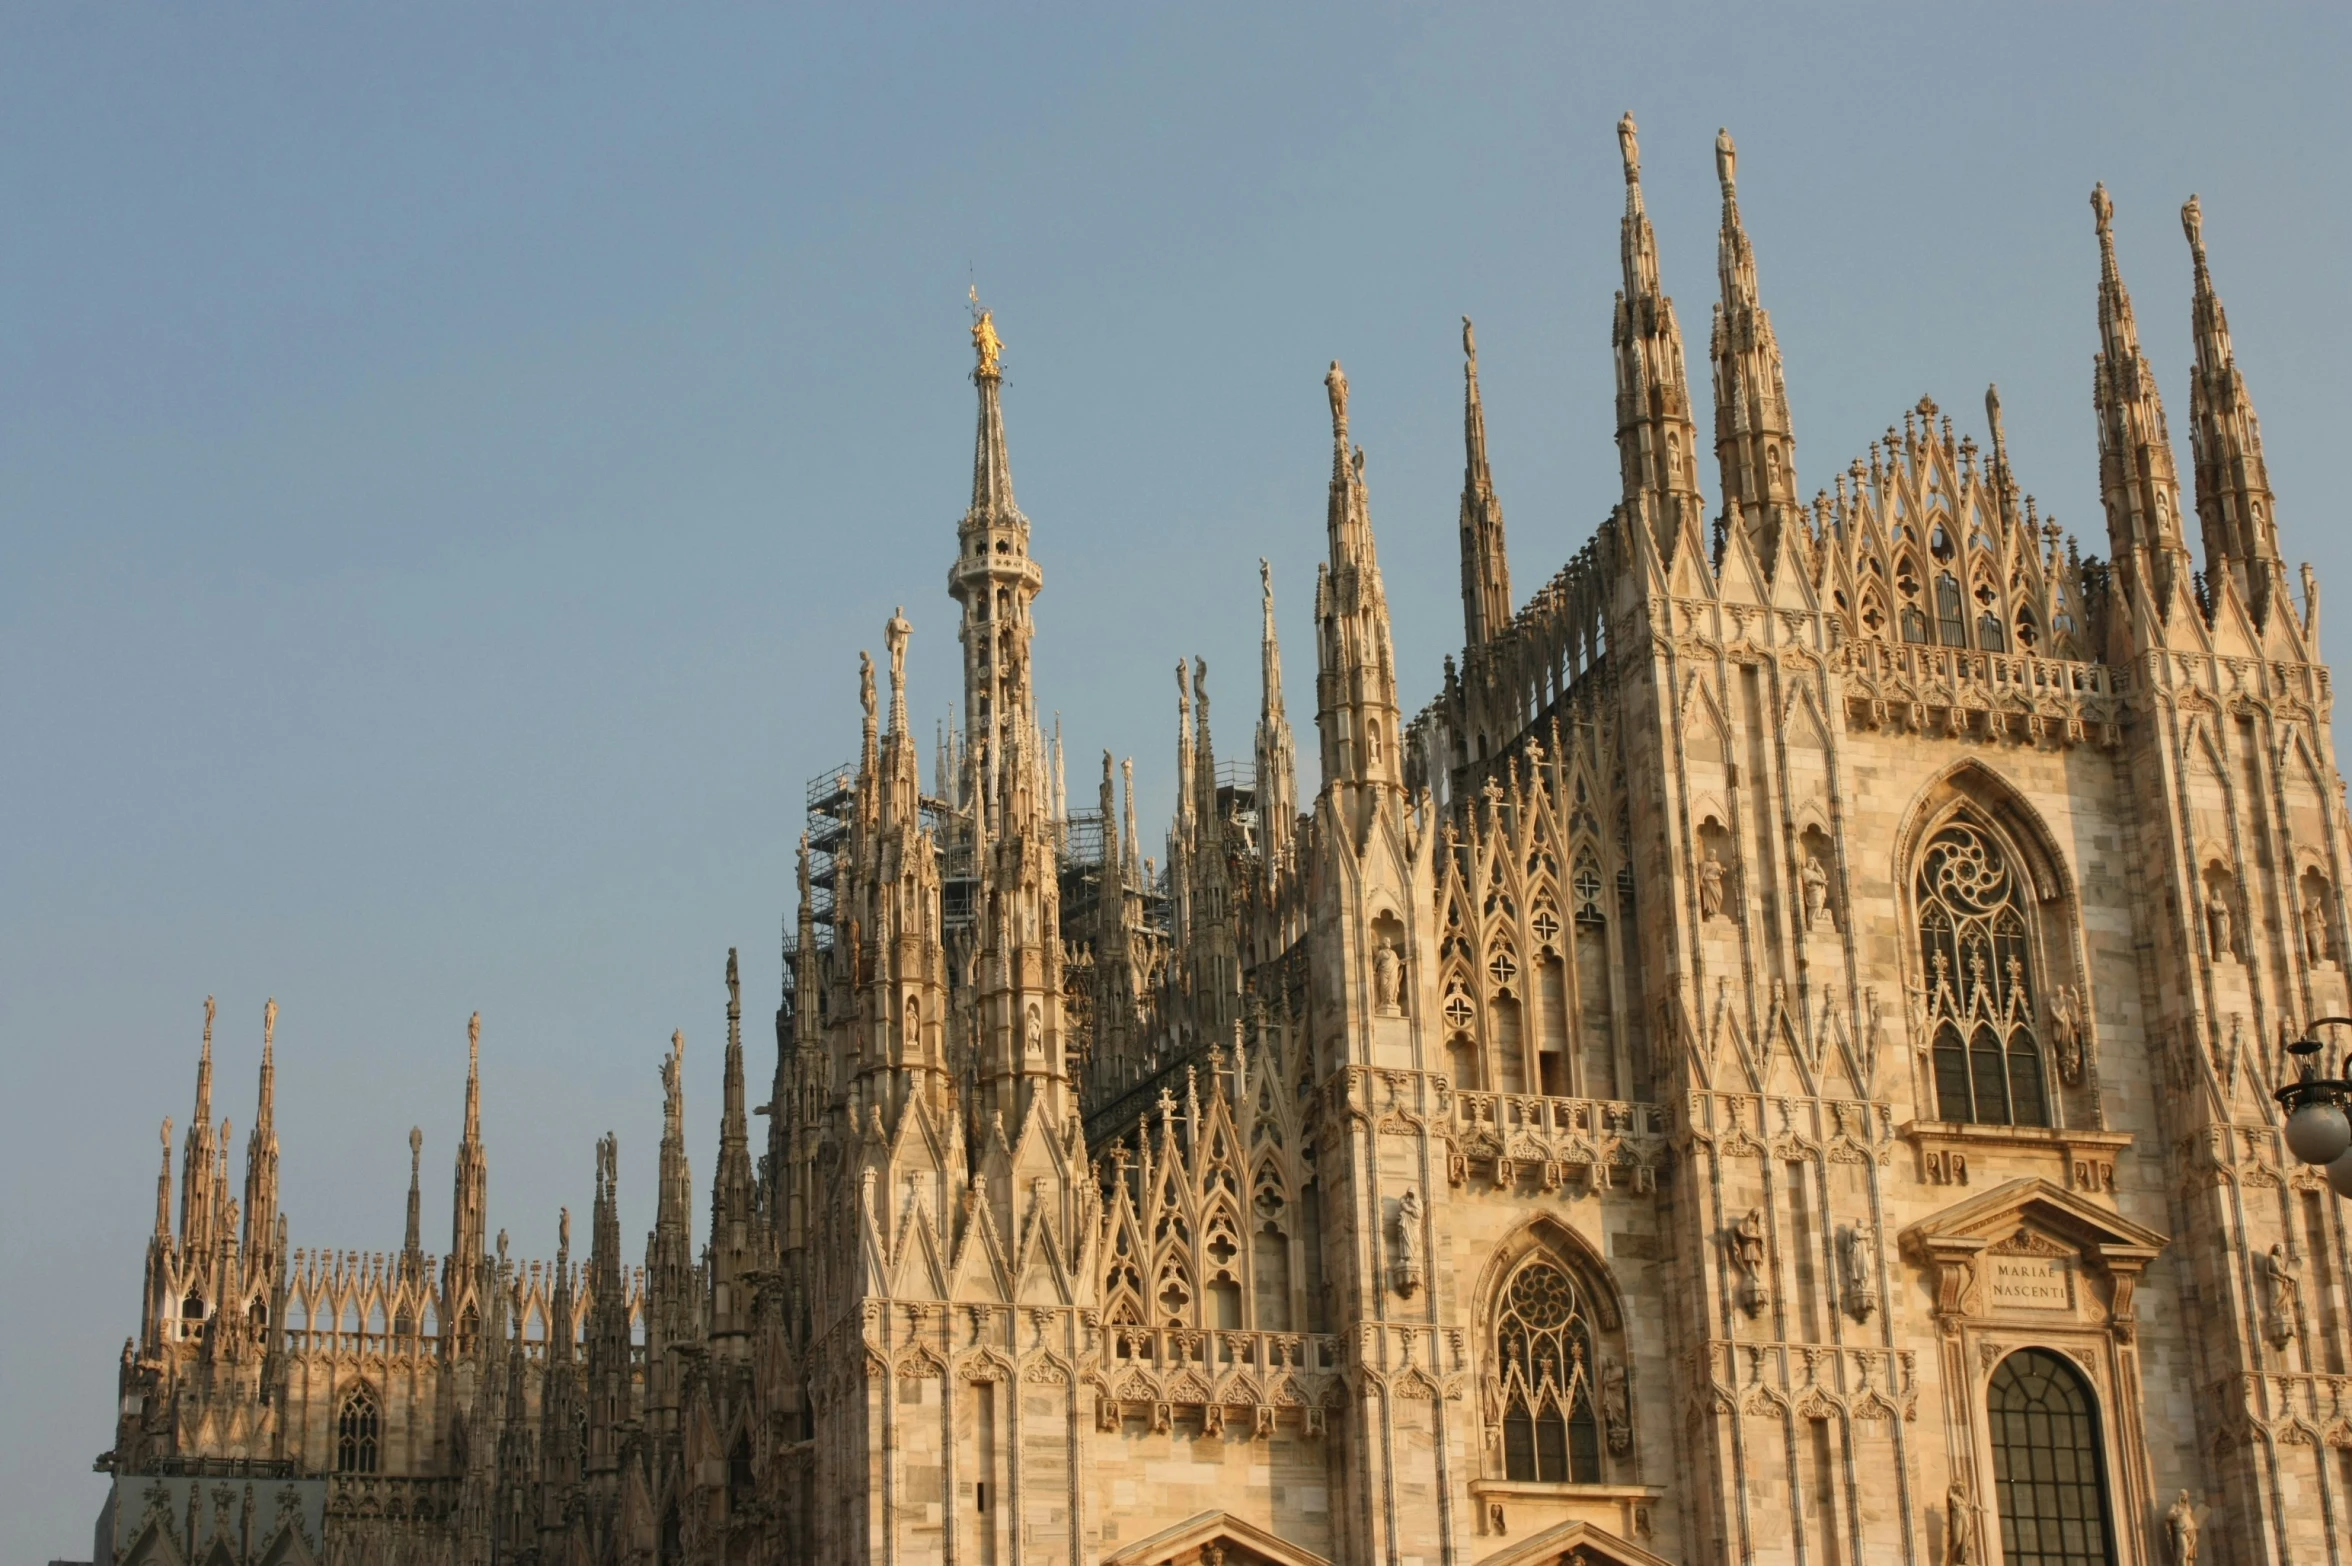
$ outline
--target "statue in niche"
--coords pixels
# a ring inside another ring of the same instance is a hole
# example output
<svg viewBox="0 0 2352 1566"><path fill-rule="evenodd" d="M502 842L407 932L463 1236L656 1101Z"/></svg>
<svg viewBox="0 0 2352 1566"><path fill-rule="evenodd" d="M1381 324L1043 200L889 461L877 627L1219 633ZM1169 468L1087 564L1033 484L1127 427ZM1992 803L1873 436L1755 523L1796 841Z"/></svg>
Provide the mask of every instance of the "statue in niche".
<svg viewBox="0 0 2352 1566"><path fill-rule="evenodd" d="M2232 915L2225 895L2218 885L2209 889L2206 905L2206 912L2213 955L2216 959L2231 958L2236 955Z"/></svg>
<svg viewBox="0 0 2352 1566"><path fill-rule="evenodd" d="M2061 1078L2068 1086L2081 1082L2083 1068L2082 1015L2078 998L2072 986L2060 985L2051 1001L2051 1033Z"/></svg>
<svg viewBox="0 0 2352 1566"><path fill-rule="evenodd" d="M1825 867L1818 856L1807 854L1800 875L1805 926L1809 930L1819 929L1828 913L1829 895L1829 878Z"/></svg>
<svg viewBox="0 0 2352 1566"><path fill-rule="evenodd" d="M1041 1014L1034 1005L1028 1009L1024 1050L1026 1057L1033 1059L1042 1058L1043 1050Z"/></svg>
<svg viewBox="0 0 2352 1566"><path fill-rule="evenodd" d="M1740 1306L1752 1318L1759 1317L1769 1299L1764 1277L1767 1258L1767 1247L1764 1223L1760 1209L1751 1209L1734 1227L1728 1238L1732 1260L1743 1276L1737 1295Z"/></svg>
<svg viewBox="0 0 2352 1566"><path fill-rule="evenodd" d="M1381 1015L1399 1015L1403 1009L1404 971L1401 953L1394 939L1383 938L1375 951L1373 957L1376 1008Z"/></svg>
<svg viewBox="0 0 2352 1566"><path fill-rule="evenodd" d="M2307 898L2303 912L2303 934L2308 960L2315 964L2329 960L2329 948L2325 898L2315 887Z"/></svg>
<svg viewBox="0 0 2352 1566"><path fill-rule="evenodd" d="M1408 1186L1398 1201L1392 1254L1395 1289L1400 1295L1411 1296L1420 1283L1419 1248L1420 1232L1423 1210L1417 1189Z"/></svg>
<svg viewBox="0 0 2352 1566"><path fill-rule="evenodd" d="M1622 1362L1612 1359L1604 1366L1600 1383L1601 1412L1610 1452L1624 1456L1631 1448L1630 1405L1628 1374Z"/></svg>
<svg viewBox="0 0 2352 1566"><path fill-rule="evenodd" d="M2299 1270L2281 1243L2275 1243L2259 1258L2258 1265L2265 1287L2264 1332L2273 1347L2281 1349L2295 1336L2300 1287Z"/></svg>
<svg viewBox="0 0 2352 1566"><path fill-rule="evenodd" d="M1955 1478L1948 1488L1946 1502L1947 1539L1944 1566L1974 1566L1979 1559L1975 1546L1974 1507L1965 1481Z"/></svg>
<svg viewBox="0 0 2352 1566"><path fill-rule="evenodd" d="M2165 1530L2171 1566L2196 1566L2198 1554L2198 1525L2193 1504L2187 1491L2183 1489L2165 1515Z"/></svg>
<svg viewBox="0 0 2352 1566"><path fill-rule="evenodd" d="M1874 1230L1868 1224L1855 1224L1841 1231L1839 1253L1846 1310L1858 1322L1866 1322L1877 1307L1878 1298L1874 1268L1876 1243Z"/></svg>
<svg viewBox="0 0 2352 1566"><path fill-rule="evenodd" d="M1724 914L1726 887L1726 871L1715 849L1711 845L1698 871L1699 894L1702 920L1713 920Z"/></svg>

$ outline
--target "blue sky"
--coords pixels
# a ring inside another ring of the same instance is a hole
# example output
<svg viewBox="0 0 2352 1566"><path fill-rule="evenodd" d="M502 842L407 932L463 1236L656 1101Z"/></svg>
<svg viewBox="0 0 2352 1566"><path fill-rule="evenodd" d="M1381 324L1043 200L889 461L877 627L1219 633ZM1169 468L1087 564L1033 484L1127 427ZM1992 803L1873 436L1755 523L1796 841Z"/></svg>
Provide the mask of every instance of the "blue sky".
<svg viewBox="0 0 2352 1566"><path fill-rule="evenodd" d="M1666 279L1699 356L1714 288L1716 126L1739 138L1742 205L1785 354L1803 480L1821 485L1924 392L1981 436L1983 388L1997 379L2022 483L2102 554L2089 384L2096 260L2086 194L2100 178L2177 437L2186 434L2188 263L2176 209L2194 190L2267 441L2287 554L2352 592L2324 487L2352 416L2342 16L2256 8L1114 8L24 7L0 13L0 991L11 1098L0 1310L0 1550L25 1561L86 1551L121 1339L134 1330L160 1117L186 1121L203 996L220 997L218 1114L249 1121L262 1001L277 997L285 1201L297 1245L398 1246L412 1122L425 1128L427 1245L443 1247L468 1012L481 1010L493 1223L549 1253L559 1204L587 1207L594 1136L619 1131L625 1232L650 1223L660 1051L684 1027L698 1171L715 1141L724 951L739 945L754 1019L771 1005L804 781L854 749L856 659L898 603L914 624L912 703L925 736L956 685L946 570L971 471L966 288L976 281L1005 335L1011 459L1042 567L1038 685L1071 739L1073 793L1088 795L1102 749L1133 755L1153 822L1170 801L1172 662L1207 656L1223 754L1243 755L1255 706L1256 558L1274 562L1295 718L1311 710L1310 594L1328 462L1323 366L1346 362L1411 705L1458 637L1459 316L1476 317L1494 463L1522 595L1568 558L1616 495L1607 332L1622 194L1613 121L1637 114Z"/></svg>

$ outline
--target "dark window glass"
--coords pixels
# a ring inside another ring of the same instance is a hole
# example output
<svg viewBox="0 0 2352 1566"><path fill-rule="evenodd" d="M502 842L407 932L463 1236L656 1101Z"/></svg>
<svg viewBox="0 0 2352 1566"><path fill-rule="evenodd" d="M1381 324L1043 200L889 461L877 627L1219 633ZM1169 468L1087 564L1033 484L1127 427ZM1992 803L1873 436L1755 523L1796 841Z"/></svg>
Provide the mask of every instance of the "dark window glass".
<svg viewBox="0 0 2352 1566"><path fill-rule="evenodd" d="M2081 1374L2055 1353L2031 1348L2012 1355L1996 1369L1988 1389L1987 1404L2003 1559L2011 1566L2114 1566L2107 1490L2095 1402Z"/></svg>

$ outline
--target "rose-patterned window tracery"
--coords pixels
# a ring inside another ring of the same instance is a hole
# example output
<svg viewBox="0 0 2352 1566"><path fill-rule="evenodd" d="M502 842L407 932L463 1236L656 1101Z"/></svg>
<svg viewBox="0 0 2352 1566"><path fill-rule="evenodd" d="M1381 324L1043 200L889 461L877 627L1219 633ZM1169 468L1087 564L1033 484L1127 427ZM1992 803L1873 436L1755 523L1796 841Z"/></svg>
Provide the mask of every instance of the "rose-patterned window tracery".
<svg viewBox="0 0 2352 1566"><path fill-rule="evenodd" d="M1497 1312L1494 1340L1506 1478L1534 1482L1598 1482L1601 1477L1599 1428L1593 1405L1591 1327L1583 1298L1567 1271L1548 1259L1538 1256L1518 1270L1505 1290Z"/></svg>
<svg viewBox="0 0 2352 1566"><path fill-rule="evenodd" d="M1985 829L1963 818L1937 831L1921 856L1915 892L1938 1112L1943 1121L2046 1126L2048 1111L2041 1053L2035 1033L2033 962L2022 879L2007 850Z"/></svg>

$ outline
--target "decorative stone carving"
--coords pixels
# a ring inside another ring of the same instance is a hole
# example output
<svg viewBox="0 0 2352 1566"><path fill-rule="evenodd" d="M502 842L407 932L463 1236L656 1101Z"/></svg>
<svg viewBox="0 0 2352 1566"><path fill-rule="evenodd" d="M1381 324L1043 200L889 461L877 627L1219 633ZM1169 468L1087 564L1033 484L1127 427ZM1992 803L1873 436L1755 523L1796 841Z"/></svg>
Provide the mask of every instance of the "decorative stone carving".
<svg viewBox="0 0 2352 1566"><path fill-rule="evenodd" d="M2051 1001L2051 1036L2060 1078L2069 1086L2080 1085L2084 1063L2083 1018L2081 1003L2073 987L2061 984L2056 990Z"/></svg>
<svg viewBox="0 0 2352 1566"><path fill-rule="evenodd" d="M1710 846L1698 870L1698 887L1702 920L1710 921L1723 916L1726 898L1726 870L1714 848Z"/></svg>
<svg viewBox="0 0 2352 1566"><path fill-rule="evenodd" d="M1976 1547L1975 1508L1966 1483L1956 1477L1948 1487L1946 1499L1946 1531L1945 1566L1974 1566L1980 1559Z"/></svg>
<svg viewBox="0 0 2352 1566"><path fill-rule="evenodd" d="M1829 898L1829 878L1825 868L1818 856L1807 855L1800 873L1805 927L1809 930L1820 929L1828 912Z"/></svg>
<svg viewBox="0 0 2352 1566"><path fill-rule="evenodd" d="M2275 1243L2257 1260L2265 1295L2263 1321L2264 1335L2274 1348L2282 1349L2296 1334L2296 1319L2300 1288L2299 1268L2288 1256L2283 1244Z"/></svg>
<svg viewBox="0 0 2352 1566"><path fill-rule="evenodd" d="M2237 950L2234 941L2233 916L2226 896L2218 885L2208 889L2205 910L2213 957L2217 960L2236 958Z"/></svg>
<svg viewBox="0 0 2352 1566"><path fill-rule="evenodd" d="M1375 1000L1379 1014L1393 1016L1402 1013L1404 985L1404 964L1400 950L1393 939L1383 939L1373 953Z"/></svg>
<svg viewBox="0 0 2352 1566"><path fill-rule="evenodd" d="M1623 1457L1631 1448L1632 1440L1628 1375L1622 1362L1611 1358L1603 1368L1600 1385L1600 1403L1609 1451Z"/></svg>
<svg viewBox="0 0 2352 1566"><path fill-rule="evenodd" d="M1761 1209L1751 1209L1733 1228L1727 1237L1731 1260L1742 1276L1736 1296L1741 1308L1752 1318L1760 1317L1769 1300L1769 1289L1765 1279L1767 1244Z"/></svg>
<svg viewBox="0 0 2352 1566"><path fill-rule="evenodd" d="M1858 1322L1866 1322L1879 1304L1875 1268L1876 1232L1869 1224L1858 1223L1847 1227L1840 1233L1839 1252L1845 1310Z"/></svg>
<svg viewBox="0 0 2352 1566"><path fill-rule="evenodd" d="M2183 1489L2165 1515L2165 1532L2171 1566L2197 1566L2199 1529L2193 1504L2187 1491Z"/></svg>
<svg viewBox="0 0 2352 1566"><path fill-rule="evenodd" d="M1408 1187L1398 1201L1393 1231L1392 1260L1392 1281L1397 1294L1409 1297L1419 1288L1421 1280L1419 1253L1420 1228L1423 1214L1422 1204L1416 1188Z"/></svg>

